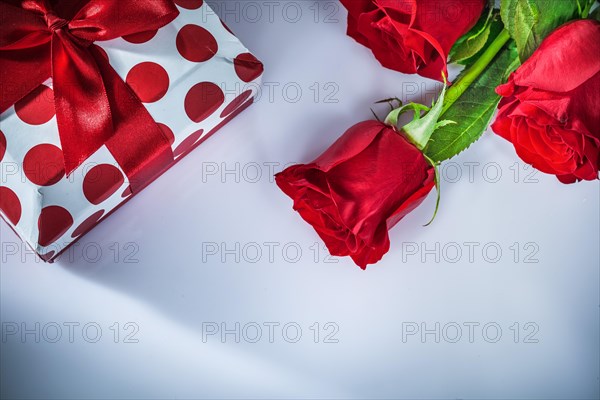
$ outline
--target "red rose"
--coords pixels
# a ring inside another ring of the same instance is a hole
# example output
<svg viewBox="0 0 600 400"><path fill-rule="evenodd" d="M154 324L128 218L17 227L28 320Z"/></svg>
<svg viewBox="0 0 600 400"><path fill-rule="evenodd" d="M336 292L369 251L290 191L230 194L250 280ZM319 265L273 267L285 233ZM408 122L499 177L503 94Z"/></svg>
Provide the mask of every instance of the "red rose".
<svg viewBox="0 0 600 400"><path fill-rule="evenodd" d="M597 180L600 163L600 23L592 20L579 20L562 26L549 35L532 55L509 79L507 83L497 88L497 93L504 97L499 105L499 113L492 128L496 133L511 142L521 158L543 172L556 175L562 183L572 183L578 180Z"/></svg>
<svg viewBox="0 0 600 400"><path fill-rule="evenodd" d="M483 11L485 0L340 0L348 10L348 25L347 34L371 50L383 66L404 73L412 74L417 73L422 76L442 81L442 72L447 76L447 60L450 49L459 38L475 25Z"/></svg>
<svg viewBox="0 0 600 400"><path fill-rule="evenodd" d="M400 220L421 203L434 186L434 168L429 164L420 151L392 127L376 121L365 121L352 127L328 149L312 163L293 166L276 175L276 182L283 191L294 200L294 208L314 228L325 243L333 256L351 256L355 263L365 270L367 264L375 263L388 251L390 245L388 231Z"/></svg>

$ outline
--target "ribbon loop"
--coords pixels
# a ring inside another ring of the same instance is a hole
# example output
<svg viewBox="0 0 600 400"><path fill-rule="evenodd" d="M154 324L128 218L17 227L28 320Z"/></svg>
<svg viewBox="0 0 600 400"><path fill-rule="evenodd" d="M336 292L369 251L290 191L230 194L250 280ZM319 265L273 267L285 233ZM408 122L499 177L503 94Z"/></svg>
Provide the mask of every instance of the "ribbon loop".
<svg viewBox="0 0 600 400"><path fill-rule="evenodd" d="M55 14L53 12L49 12L44 15L44 17L47 25L50 32L54 33L56 30L61 29L67 25L68 25L68 21L65 19L59 17Z"/></svg>
<svg viewBox="0 0 600 400"><path fill-rule="evenodd" d="M108 0L33 0L25 2L14 0L1 0L0 5L0 113L5 110L48 78L53 78L56 115L66 174L71 173L103 145L107 145L128 177L140 176L144 166L160 160L164 166L171 148L169 141L134 93L119 97L118 92L127 92L126 85L116 72L91 46L95 40L107 40L125 35L161 28L172 21L179 13L172 0L156 0L144 2ZM125 145L125 149L116 149L116 144ZM140 186L147 182L138 182Z"/></svg>

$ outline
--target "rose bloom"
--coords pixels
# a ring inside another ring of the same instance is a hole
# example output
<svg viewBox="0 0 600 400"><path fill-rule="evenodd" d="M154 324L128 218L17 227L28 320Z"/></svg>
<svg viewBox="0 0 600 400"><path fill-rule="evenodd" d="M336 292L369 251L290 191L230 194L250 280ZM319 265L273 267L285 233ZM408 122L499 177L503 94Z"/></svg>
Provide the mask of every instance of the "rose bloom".
<svg viewBox="0 0 600 400"><path fill-rule="evenodd" d="M450 49L459 38L473 27L478 20L484 8L485 0L340 0L348 10L348 25L347 34L363 45L371 49L375 56L383 66L403 73L412 74L417 73L422 76L442 81L442 72L447 76L447 60Z"/></svg>
<svg viewBox="0 0 600 400"><path fill-rule="evenodd" d="M317 159L309 164L294 165L276 175L276 183L294 202L294 209L317 231L333 256L350 256L361 269L380 260L390 247L388 230L421 203L434 186L435 171L419 150L394 128L376 121L365 121L352 127Z"/></svg>
<svg viewBox="0 0 600 400"><path fill-rule="evenodd" d="M597 180L600 167L600 23L592 20L578 20L562 26L549 35L527 61L509 77L508 83L497 87L497 93L504 97L499 105L499 112L492 129L499 135L513 143L517 153L523 160L543 172L556 175L562 183L571 183L581 180Z"/></svg>

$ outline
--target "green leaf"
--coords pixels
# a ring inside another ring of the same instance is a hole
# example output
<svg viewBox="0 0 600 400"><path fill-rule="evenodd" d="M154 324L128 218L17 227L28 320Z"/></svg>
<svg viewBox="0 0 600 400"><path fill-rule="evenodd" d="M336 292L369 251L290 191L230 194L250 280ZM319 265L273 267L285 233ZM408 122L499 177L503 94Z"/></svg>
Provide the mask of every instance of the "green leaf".
<svg viewBox="0 0 600 400"><path fill-rule="evenodd" d="M480 51L486 44L490 34L492 22L495 17L493 8L490 7L489 12L483 14L472 29L456 41L456 42L449 52L449 62L459 63L472 57Z"/></svg>
<svg viewBox="0 0 600 400"><path fill-rule="evenodd" d="M587 2L587 0L501 0L501 17L504 24L511 36L515 41L521 62L525 61L539 46L544 38L556 28L566 22L579 16L581 11L581 5L579 1Z"/></svg>
<svg viewBox="0 0 600 400"><path fill-rule="evenodd" d="M489 65L442 116L444 120L451 120L457 123L443 125L434 131L424 152L427 156L435 162L440 162L453 157L466 149L479 138L487 128L490 122L500 98L495 92L496 87L505 81L509 74L516 69L519 64L517 52L514 45L508 45L498 53Z"/></svg>
<svg viewBox="0 0 600 400"><path fill-rule="evenodd" d="M504 25L497 11L492 18L487 28L488 31L486 40L482 47L476 53L469 57L461 60L455 61L459 64L463 65L467 68L477 61L484 52L504 28ZM459 78L457 77L455 81Z"/></svg>
<svg viewBox="0 0 600 400"><path fill-rule="evenodd" d="M501 17L506 28L509 32L511 36L515 41L520 57L522 61L527 58L526 54L531 50L531 47L535 46L533 35L533 27L538 24L539 18L539 12L535 0L501 0Z"/></svg>

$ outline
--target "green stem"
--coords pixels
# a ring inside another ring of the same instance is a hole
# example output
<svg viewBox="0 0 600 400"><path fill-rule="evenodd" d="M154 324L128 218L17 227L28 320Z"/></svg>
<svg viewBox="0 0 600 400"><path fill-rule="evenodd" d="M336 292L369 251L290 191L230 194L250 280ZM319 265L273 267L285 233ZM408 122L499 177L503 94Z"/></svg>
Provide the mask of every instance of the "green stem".
<svg viewBox="0 0 600 400"><path fill-rule="evenodd" d="M500 32L500 33L474 64L470 67L465 72L448 90L446 94L446 99L443 105L442 112L442 116L452 105L468 88L480 75L504 46L510 38L509 32L505 29Z"/></svg>

